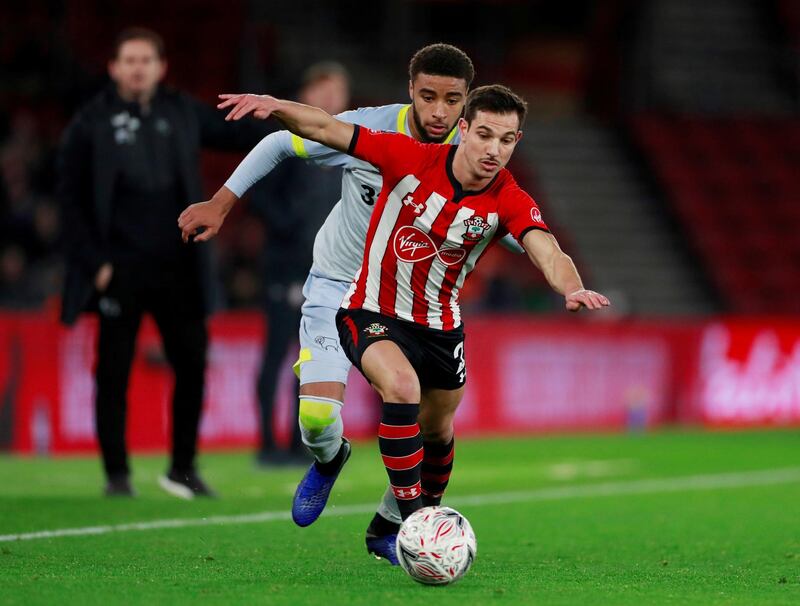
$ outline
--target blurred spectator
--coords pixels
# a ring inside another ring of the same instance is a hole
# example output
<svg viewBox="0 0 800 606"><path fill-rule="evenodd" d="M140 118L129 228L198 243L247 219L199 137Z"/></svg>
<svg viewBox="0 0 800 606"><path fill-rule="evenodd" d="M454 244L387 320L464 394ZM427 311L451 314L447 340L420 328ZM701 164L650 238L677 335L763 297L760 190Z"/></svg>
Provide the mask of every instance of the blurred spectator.
<svg viewBox="0 0 800 606"><path fill-rule="evenodd" d="M258 383L258 394L261 418L261 443L257 461L262 464L306 461L298 424L293 422L293 432L288 452L277 450L273 422L273 411L278 378L290 345L296 342L303 300L302 288L312 262L314 237L338 198L342 175L341 169L315 166L296 158L283 161L267 178L259 182L251 191L251 209L263 220L266 230L263 263L265 289L264 298L268 329ZM332 114L337 114L348 108L350 100L349 77L343 66L332 62L314 64L305 72L303 84L297 97L300 102L319 107ZM295 408L290 418L296 419L299 400L296 396L292 401Z"/></svg>
<svg viewBox="0 0 800 606"><path fill-rule="evenodd" d="M29 307L35 299L26 271L26 256L20 247L15 245L6 245L0 252L0 305L10 308L20 308Z"/></svg>
<svg viewBox="0 0 800 606"><path fill-rule="evenodd" d="M51 187L47 174L49 155L39 133L38 125L33 113L21 109L11 117L8 136L0 147L0 238L2 245L0 269L0 305L15 308L30 308L40 306L48 294L58 287L59 261L55 253L59 233L58 214L52 200L46 193Z"/></svg>
<svg viewBox="0 0 800 606"><path fill-rule="evenodd" d="M107 479L106 494L132 496L125 439L126 393L140 319L145 312L152 313L162 337L165 353L175 373L172 427L172 461L167 474L158 481L166 491L185 498L214 494L198 476L194 465L203 394L207 336L205 323L210 291L207 250L203 245L182 245L176 220L187 201L202 199L198 160L201 145L248 149L264 136L268 127L226 122L223 114L181 93L160 86L166 71L162 38L150 30L135 28L120 33L108 69L114 83L88 103L75 117L65 133L59 158L59 196L66 219L67 266L61 320L71 325L83 310L100 311L96 376L96 425ZM49 223L46 213L39 223L46 229Z"/></svg>

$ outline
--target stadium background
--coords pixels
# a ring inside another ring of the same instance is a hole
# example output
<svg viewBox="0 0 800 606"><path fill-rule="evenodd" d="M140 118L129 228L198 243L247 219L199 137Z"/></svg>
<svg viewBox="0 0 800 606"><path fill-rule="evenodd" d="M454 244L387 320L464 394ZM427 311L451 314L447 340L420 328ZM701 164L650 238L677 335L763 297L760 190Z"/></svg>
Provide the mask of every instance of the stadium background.
<svg viewBox="0 0 800 606"><path fill-rule="evenodd" d="M68 0L0 5L0 446L0 450L42 454L93 451L92 378L94 323L88 318L71 331L57 326L56 313L62 268L58 245L63 226L53 199L54 153L63 128L76 107L106 83L105 62L115 34L133 24L153 27L166 38L170 82L210 103L223 90L291 94L304 67L321 59L339 59L352 73L353 105L383 104L407 99L406 61L419 46L441 40L460 45L475 60L478 84L505 82L529 100L531 112L511 169L535 196L566 250L573 255L589 286L611 296L615 309L596 317L569 316L525 259L494 250L464 294L468 331L469 389L457 423L462 434L611 429L639 432L662 424L685 423L704 426L793 425L800 422L800 108L800 4L792 0L613 0L592 2L400 0L364 3L293 0L220 2L177 0L167 2ZM262 335L260 249L269 234L242 205L216 241L222 311L213 318L203 443L207 447L249 446L255 443L255 378ZM129 438L136 451L164 449L170 379L152 325L143 326L132 378ZM369 389L355 374L344 413L349 435L373 437L377 411ZM209 153L203 159L206 192L214 192L241 156ZM287 429L291 376L286 368L279 422Z"/></svg>

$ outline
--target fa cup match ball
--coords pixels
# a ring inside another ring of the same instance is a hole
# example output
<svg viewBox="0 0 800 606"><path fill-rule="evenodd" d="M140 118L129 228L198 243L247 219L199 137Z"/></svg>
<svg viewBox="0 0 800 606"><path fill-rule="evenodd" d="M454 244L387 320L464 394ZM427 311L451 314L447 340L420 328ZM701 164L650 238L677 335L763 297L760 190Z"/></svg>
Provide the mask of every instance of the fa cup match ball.
<svg viewBox="0 0 800 606"><path fill-rule="evenodd" d="M422 508L411 515L403 522L398 533L396 548L399 562L403 569L415 580L421 583L435 585L452 583L464 576L471 566L476 556L477 546L475 535L468 520L457 511L448 507L435 506Z"/></svg>

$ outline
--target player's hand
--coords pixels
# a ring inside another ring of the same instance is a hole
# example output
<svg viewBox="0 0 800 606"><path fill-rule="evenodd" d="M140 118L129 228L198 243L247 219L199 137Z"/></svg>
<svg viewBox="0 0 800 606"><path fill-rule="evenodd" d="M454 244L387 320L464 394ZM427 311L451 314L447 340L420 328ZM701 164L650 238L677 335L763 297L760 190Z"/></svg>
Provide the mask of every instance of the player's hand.
<svg viewBox="0 0 800 606"><path fill-rule="evenodd" d="M581 289L565 296L566 308L569 311L576 312L584 307L591 310L597 310L610 305L608 298L601 294L591 290Z"/></svg>
<svg viewBox="0 0 800 606"><path fill-rule="evenodd" d="M113 266L109 263L104 263L98 270L94 279L94 284L97 291L101 293L106 291L110 283L113 276Z"/></svg>
<svg viewBox="0 0 800 606"><path fill-rule="evenodd" d="M180 229L183 242L188 243L190 239L196 242L205 242L214 237L219 231L225 219L225 214L213 200L193 204L186 208L178 218L178 225ZM196 232L202 230L201 234Z"/></svg>
<svg viewBox="0 0 800 606"><path fill-rule="evenodd" d="M221 94L217 96L223 100L217 106L218 109L232 108L225 118L225 121L238 120L250 114L255 118L263 120L267 119L278 106L279 100L268 95L242 94Z"/></svg>

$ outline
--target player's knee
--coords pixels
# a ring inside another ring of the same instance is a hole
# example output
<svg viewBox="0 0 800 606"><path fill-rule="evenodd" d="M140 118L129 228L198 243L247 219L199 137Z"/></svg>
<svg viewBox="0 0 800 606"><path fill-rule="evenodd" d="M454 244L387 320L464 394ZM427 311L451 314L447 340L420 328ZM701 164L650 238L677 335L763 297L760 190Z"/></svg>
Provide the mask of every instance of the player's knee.
<svg viewBox="0 0 800 606"><path fill-rule="evenodd" d="M420 387L418 378L415 372L410 368L395 369L379 388L384 401L406 403L418 403L420 400Z"/></svg>
<svg viewBox="0 0 800 606"><path fill-rule="evenodd" d="M452 423L431 425L426 426L421 418L419 422L424 442L439 444L448 444L453 438L454 432Z"/></svg>
<svg viewBox="0 0 800 606"><path fill-rule="evenodd" d="M299 409L299 422L301 429L311 437L320 436L336 424L340 417L340 413L342 406L342 402L333 399L307 395L301 395Z"/></svg>

